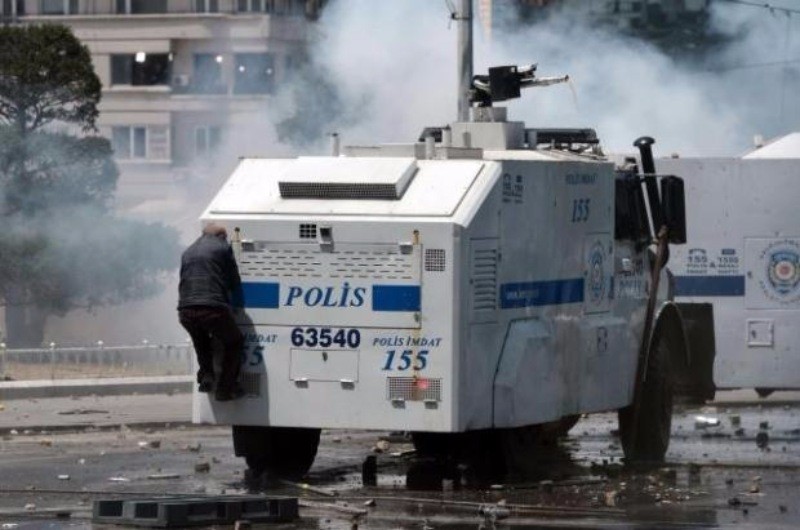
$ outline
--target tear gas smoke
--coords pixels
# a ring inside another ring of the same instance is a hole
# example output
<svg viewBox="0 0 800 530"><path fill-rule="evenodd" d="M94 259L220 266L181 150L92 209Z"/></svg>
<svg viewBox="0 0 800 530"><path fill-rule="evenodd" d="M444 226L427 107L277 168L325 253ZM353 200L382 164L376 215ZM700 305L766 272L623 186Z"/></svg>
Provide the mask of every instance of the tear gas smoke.
<svg viewBox="0 0 800 530"><path fill-rule="evenodd" d="M676 62L654 46L607 26L600 26L581 10L563 9L535 24L504 25L493 32L491 42L486 42L476 24L476 74L493 65L539 63L541 75L569 74L576 84L577 107L567 85L526 91L521 99L509 104L511 119L526 121L529 127L595 127L607 151L630 150L631 141L642 134L655 136L660 153L734 155L750 146L755 133L770 137L798 128L800 120L800 102L796 96L800 77L800 62L759 67L753 65L800 59L800 38L792 35L800 26L800 18L763 9L715 1L710 10L709 29L728 40L699 63ZM329 73L341 96L341 107L351 120L355 108L359 119L350 125L338 128L345 144L414 141L424 125L440 125L455 119L455 29L444 1L416 0L377 3L366 0L333 0L322 15L318 41L310 54L311 60Z"/></svg>

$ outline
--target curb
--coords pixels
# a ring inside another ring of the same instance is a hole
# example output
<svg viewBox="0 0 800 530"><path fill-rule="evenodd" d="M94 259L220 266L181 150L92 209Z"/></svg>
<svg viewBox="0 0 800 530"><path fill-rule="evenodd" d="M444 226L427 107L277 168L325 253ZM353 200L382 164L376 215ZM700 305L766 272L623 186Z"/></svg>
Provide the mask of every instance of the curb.
<svg viewBox="0 0 800 530"><path fill-rule="evenodd" d="M110 378L20 381L0 382L0 400L7 400L41 398L83 397L94 395L111 396L141 394L188 393L193 391L194 377L189 375L175 376Z"/></svg>

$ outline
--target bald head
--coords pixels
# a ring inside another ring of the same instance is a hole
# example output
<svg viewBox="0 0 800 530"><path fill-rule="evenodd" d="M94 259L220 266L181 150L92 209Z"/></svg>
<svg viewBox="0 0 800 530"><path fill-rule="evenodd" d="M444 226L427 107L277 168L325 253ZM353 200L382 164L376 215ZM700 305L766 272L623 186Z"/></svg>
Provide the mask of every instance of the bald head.
<svg viewBox="0 0 800 530"><path fill-rule="evenodd" d="M214 223L209 223L203 227L202 232L203 235L211 235L223 239L227 239L227 232L225 227Z"/></svg>

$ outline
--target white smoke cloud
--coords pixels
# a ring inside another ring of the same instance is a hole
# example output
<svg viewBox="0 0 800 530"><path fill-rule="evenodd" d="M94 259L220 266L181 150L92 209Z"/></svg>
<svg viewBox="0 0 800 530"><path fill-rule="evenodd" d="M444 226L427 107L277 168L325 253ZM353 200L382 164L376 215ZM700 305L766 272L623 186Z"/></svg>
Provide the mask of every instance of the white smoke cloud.
<svg viewBox="0 0 800 530"><path fill-rule="evenodd" d="M533 25L519 25L512 30L494 31L491 43L482 42L476 23L476 73L485 72L490 65L540 63L539 75L570 74L578 102L567 85L529 90L520 100L510 103L510 118L525 121L529 127L595 127L607 150L629 150L632 140L645 133L657 138L659 153L678 152L684 155L733 155L749 147L755 134L773 136L800 127L798 103L794 93L798 86L797 71L777 66L726 68L800 58L800 37L792 35L800 26L798 17L758 8L716 1L711 10L711 28L730 39L702 65L679 64L657 48L636 38L624 36L612 28L602 27L567 11ZM366 0L333 0L320 21L320 41L310 55L330 70L347 106L360 109L360 119L354 125L340 129L346 144L414 141L423 126L443 124L454 119L456 86L455 55L456 30L444 1L408 0L401 2L377 2Z"/></svg>

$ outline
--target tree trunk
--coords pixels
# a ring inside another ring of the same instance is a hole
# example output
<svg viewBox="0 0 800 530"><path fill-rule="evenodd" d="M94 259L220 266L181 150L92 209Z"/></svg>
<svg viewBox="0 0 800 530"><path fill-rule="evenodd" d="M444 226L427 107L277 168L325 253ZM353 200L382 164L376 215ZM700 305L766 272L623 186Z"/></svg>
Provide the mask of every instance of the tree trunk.
<svg viewBox="0 0 800 530"><path fill-rule="evenodd" d="M4 296L6 302L5 313L5 321L6 333L5 342L8 348L35 348L41 346L44 336L44 329L47 318L47 311L39 306L27 303L24 288L17 286L8 287Z"/></svg>

